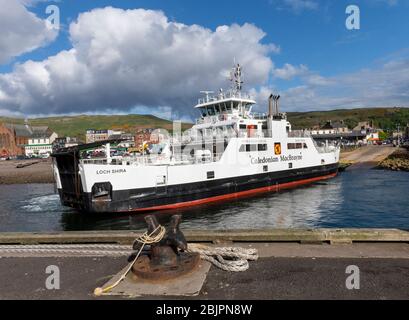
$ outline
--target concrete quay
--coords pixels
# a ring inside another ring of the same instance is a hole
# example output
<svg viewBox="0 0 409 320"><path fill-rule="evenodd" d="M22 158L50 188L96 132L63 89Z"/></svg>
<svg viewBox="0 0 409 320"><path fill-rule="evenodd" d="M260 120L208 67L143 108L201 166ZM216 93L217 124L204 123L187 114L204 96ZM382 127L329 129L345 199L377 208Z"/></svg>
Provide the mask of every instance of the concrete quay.
<svg viewBox="0 0 409 320"><path fill-rule="evenodd" d="M208 274L199 295L194 297L144 296L138 299L247 299L409 299L409 232L395 229L328 229L306 230L259 230L236 231L185 231L189 242L198 242L213 246L238 246L258 249L260 259L250 262L250 269L244 272L226 272L212 266ZM0 234L0 299L121 299L121 297L106 296L98 297L93 296L93 290L102 285L127 265L131 242L138 232L99 232L98 236L91 232L63 233L48 234ZM62 285L59 290L46 290L45 282L48 276L45 269L51 265L59 266ZM348 266L355 266L359 267L360 283L359 289L347 289ZM60 247L93 249L80 254L76 251L68 252L55 251L43 252L31 249L46 246L44 242ZM111 251L120 251L119 254L93 254L91 250L97 250L99 244L106 250L107 243L114 244ZM7 247L21 249L6 251ZM28 248L20 243L31 244Z"/></svg>

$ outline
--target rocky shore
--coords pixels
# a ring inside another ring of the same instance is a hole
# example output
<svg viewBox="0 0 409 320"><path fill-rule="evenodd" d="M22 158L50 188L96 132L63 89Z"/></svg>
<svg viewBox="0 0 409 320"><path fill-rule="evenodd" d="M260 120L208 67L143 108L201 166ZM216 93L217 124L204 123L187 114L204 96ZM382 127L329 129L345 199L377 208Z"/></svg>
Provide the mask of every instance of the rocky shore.
<svg viewBox="0 0 409 320"><path fill-rule="evenodd" d="M379 163L378 168L391 170L398 171L409 171L409 151L405 149L401 148L399 148L385 159Z"/></svg>
<svg viewBox="0 0 409 320"><path fill-rule="evenodd" d="M0 184L15 184L38 183L54 183L51 159L34 160L18 160L0 161Z"/></svg>

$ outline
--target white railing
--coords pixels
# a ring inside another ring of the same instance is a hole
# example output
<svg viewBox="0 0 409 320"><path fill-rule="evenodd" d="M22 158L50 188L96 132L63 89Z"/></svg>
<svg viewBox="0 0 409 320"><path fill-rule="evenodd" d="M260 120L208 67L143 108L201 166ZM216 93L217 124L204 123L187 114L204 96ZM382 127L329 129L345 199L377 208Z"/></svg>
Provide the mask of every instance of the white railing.
<svg viewBox="0 0 409 320"><path fill-rule="evenodd" d="M152 166L159 165L182 165L199 163L203 163L216 162L220 160L224 152L213 154L212 152L209 157L197 157L186 154L175 154L171 156L157 155L144 155L133 157L128 157L121 159L110 159L109 163L106 158L90 159L82 159L81 162L82 164L105 165L119 166L130 165Z"/></svg>
<svg viewBox="0 0 409 320"><path fill-rule="evenodd" d="M230 91L219 93L218 95L210 96L198 99L198 104L203 104L211 102L216 102L221 100L233 98L240 99L251 99L250 95L246 93L236 92L230 90Z"/></svg>
<svg viewBox="0 0 409 320"><path fill-rule="evenodd" d="M288 137L304 138L308 138L312 136L311 135L309 131L301 130L294 130L289 132L288 133Z"/></svg>
<svg viewBox="0 0 409 320"><path fill-rule="evenodd" d="M335 152L339 146L335 143L330 143L318 142L314 140L313 141L314 145L318 152L321 153L326 153Z"/></svg>
<svg viewBox="0 0 409 320"><path fill-rule="evenodd" d="M265 113L256 113L252 112L251 114L251 118L253 119L260 120L264 120L268 118L268 115Z"/></svg>

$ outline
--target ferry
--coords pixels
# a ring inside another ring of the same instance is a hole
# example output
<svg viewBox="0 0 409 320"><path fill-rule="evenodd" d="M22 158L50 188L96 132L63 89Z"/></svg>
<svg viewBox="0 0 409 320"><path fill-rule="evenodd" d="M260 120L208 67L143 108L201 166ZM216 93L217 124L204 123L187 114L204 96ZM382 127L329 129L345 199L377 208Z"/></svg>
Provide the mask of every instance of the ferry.
<svg viewBox="0 0 409 320"><path fill-rule="evenodd" d="M145 212L189 207L224 200L229 200L296 187L335 177L338 172L340 145L315 141L306 130L293 130L287 116L279 110L279 95L270 95L265 113L258 113L251 111L256 101L242 91L242 67L238 64L233 67L231 74L231 87L225 91L221 89L215 94L209 91L203 91L204 95L194 108L199 111L200 116L192 127L182 134L176 130L160 141L153 152L129 153L119 156L111 157L111 149L123 141L119 140L109 140L63 149L53 154L54 175L61 203L84 212L103 213L134 212ZM86 156L85 150L93 149L101 148L105 151L103 155L96 158Z"/></svg>

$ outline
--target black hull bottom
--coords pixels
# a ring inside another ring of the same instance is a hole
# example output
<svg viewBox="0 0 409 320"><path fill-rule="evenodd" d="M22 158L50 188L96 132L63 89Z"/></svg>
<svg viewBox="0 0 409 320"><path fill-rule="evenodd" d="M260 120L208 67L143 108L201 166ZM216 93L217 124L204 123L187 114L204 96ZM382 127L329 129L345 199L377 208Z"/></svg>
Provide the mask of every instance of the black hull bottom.
<svg viewBox="0 0 409 320"><path fill-rule="evenodd" d="M338 162L336 164L275 172L225 179L209 180L193 183L160 187L156 188L121 190L111 191L110 199L92 199L92 193L82 193L74 197L66 193L61 188L59 192L62 204L68 206L76 208L81 211L88 212L113 213L116 212L139 212L172 209L197 205L269 192L273 192L334 177L338 171Z"/></svg>

